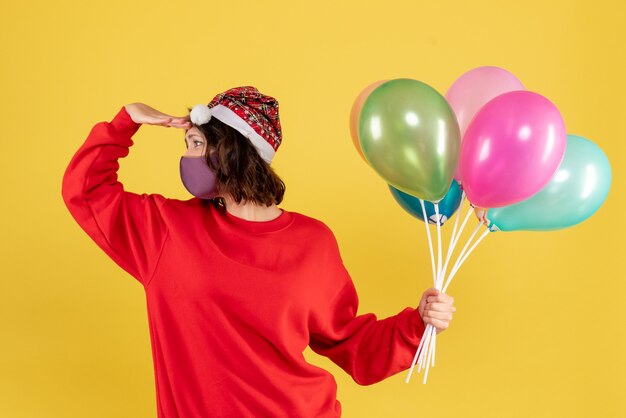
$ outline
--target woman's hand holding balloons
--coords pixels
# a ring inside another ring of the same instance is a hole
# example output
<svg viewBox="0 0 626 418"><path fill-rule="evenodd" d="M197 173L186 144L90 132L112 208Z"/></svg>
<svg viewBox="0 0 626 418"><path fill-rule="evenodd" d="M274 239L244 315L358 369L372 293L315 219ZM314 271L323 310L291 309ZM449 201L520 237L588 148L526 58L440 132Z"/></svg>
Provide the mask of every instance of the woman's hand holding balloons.
<svg viewBox="0 0 626 418"><path fill-rule="evenodd" d="M428 288L423 294L419 304L418 311L422 319L425 324L430 324L436 328L436 333L438 334L448 328L451 320L456 309L453 305L454 301L453 297L434 288Z"/></svg>
<svg viewBox="0 0 626 418"><path fill-rule="evenodd" d="M125 108L132 120L136 123L156 125L167 127L173 127L185 129L191 128L192 124L188 115L183 117L177 117L166 114L155 109L143 103L133 103L125 105Z"/></svg>

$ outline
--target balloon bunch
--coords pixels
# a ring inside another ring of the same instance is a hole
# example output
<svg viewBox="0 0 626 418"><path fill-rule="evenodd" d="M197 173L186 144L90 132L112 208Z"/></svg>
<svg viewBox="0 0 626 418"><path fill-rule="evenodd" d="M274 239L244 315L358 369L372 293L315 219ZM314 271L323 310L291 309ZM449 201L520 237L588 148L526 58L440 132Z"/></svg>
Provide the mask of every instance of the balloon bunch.
<svg viewBox="0 0 626 418"><path fill-rule="evenodd" d="M457 79L444 96L423 82L406 78L378 81L367 86L356 98L350 114L350 129L353 142L359 154L370 167L385 180L393 197L405 211L424 222L429 245L434 287L445 293L451 281L467 258L490 232L526 230L556 230L580 223L597 211L607 197L611 182L611 169L607 157L595 143L579 136L567 135L563 118L554 104L540 94L526 90L517 78L502 68L486 66L470 70ZM418 347L406 381L408 383L416 363L425 370L424 380L426 384L429 367L435 365L436 329L429 323ZM448 272L451 257L473 209L480 209L489 216L479 222ZM458 211L444 262L442 254L441 227ZM437 264L435 258L429 224L435 224L437 231ZM470 206L459 229L463 203L467 198ZM475 240L482 227L486 230Z"/></svg>

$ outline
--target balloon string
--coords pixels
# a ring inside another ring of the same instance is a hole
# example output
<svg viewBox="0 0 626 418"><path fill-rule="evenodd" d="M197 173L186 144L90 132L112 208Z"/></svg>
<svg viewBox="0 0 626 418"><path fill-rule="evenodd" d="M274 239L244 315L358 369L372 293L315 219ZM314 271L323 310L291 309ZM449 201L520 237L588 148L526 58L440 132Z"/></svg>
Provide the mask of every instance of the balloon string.
<svg viewBox="0 0 626 418"><path fill-rule="evenodd" d="M466 243L454 264L452 270L453 271L456 269L459 262L462 259L466 252L468 247L469 247L480 228L483 224L479 221L479 222L469 239L468 239Z"/></svg>
<svg viewBox="0 0 626 418"><path fill-rule="evenodd" d="M455 248L466 225L472 213L472 207L470 202L470 207L463 222L459 231L455 237L455 240L453 244L452 244L454 249Z"/></svg>
<svg viewBox="0 0 626 418"><path fill-rule="evenodd" d="M441 276L442 256L441 233L441 223L439 217L439 206L437 202L435 205L435 218L437 225L437 242L438 246L437 267L435 270L434 252L430 232L428 218L425 208L424 201L420 199L424 221L427 231L431 253L431 263L433 271L433 283L435 288L440 288L442 281ZM429 325L423 335L419 345L406 381L408 383L409 380L415 365L416 359L419 363L418 372L420 371L423 361L418 360L423 357L424 353L431 351L427 349L432 332L431 331L432 326Z"/></svg>
<svg viewBox="0 0 626 418"><path fill-rule="evenodd" d="M451 245L454 241L456 237L460 216L461 218L463 208L463 204L465 200L466 196L464 191L463 191L457 214L455 221L454 226L451 237L450 243ZM452 253L451 252L450 250L452 247L450 244L449 249L448 254Z"/></svg>
<svg viewBox="0 0 626 418"><path fill-rule="evenodd" d="M458 212L455 221L446 256L445 262L439 273L439 283L437 288L441 290L443 282L452 253L453 253L456 241L455 242L459 221L462 215L463 204L466 196L463 190ZM432 361L429 366L435 367L436 347L437 338L436 329L431 329L432 341L429 345L428 355L432 357ZM428 371L426 371L423 382L425 385L427 380ZM437 216L438 220L439 216Z"/></svg>
<svg viewBox="0 0 626 418"><path fill-rule="evenodd" d="M437 271L435 267L434 255L434 251L429 226L428 218L425 207L424 200L419 198L421 205L424 223L426 230L428 240L431 259L431 263L433 278L433 284L436 285L437 283ZM409 381L421 350L427 342L423 336L428 334L426 330L429 330L430 324L427 324L426 329L423 334L413 360L409 373L406 380L407 384Z"/></svg>
<svg viewBox="0 0 626 418"><path fill-rule="evenodd" d="M431 258L431 262L433 275L433 281L435 285L436 283L436 274L434 258L434 253L431 236L429 227L428 218L425 207L424 202L421 198L420 203L422 208L423 216L424 221L426 229L429 245Z"/></svg>
<svg viewBox="0 0 626 418"><path fill-rule="evenodd" d="M431 358L434 360L435 343L436 335L436 329L432 327L427 337L427 341L425 345L426 349L422 349L422 358L418 372L422 366L426 369L423 382L425 384L427 379ZM439 210L439 204L435 202L435 215L437 230L438 258L437 256L437 278L435 284L436 289L441 290L441 286L443 285L442 268L442 247L441 224L441 220Z"/></svg>
<svg viewBox="0 0 626 418"><path fill-rule="evenodd" d="M445 276L445 272L450 259L459 237L463 230L468 220L471 210L469 210L460 230L458 230L459 221L462 215L463 204L466 198L465 192L463 190L459 208L455 222L450 244L449 243L446 259L443 270L438 270L442 281ZM411 367L405 381L408 385L415 366L419 359L418 373L424 363L423 359L425 348L432 334L432 328L434 328L431 324L427 324L426 328L421 339L413 359ZM431 263L434 277L435 268L434 257L432 243L428 226L427 216L424 203L422 199L419 200L422 208L422 212L431 251ZM433 349L431 351L435 349L436 341L436 332L433 344ZM433 360L432 364L434 368L435 360L433 351ZM438 212L438 206L434 209ZM437 214L437 219L440 217Z"/></svg>
<svg viewBox="0 0 626 418"><path fill-rule="evenodd" d="M436 331L435 334L433 336L432 361L431 366L434 367L435 365L435 360L436 346L437 336Z"/></svg>
<svg viewBox="0 0 626 418"><path fill-rule="evenodd" d="M425 367L425 358L430 342L434 326L430 324L427 324L431 326L427 333L426 331L424 334L425 342L423 347L418 358L418 374L421 370L421 369Z"/></svg>
<svg viewBox="0 0 626 418"><path fill-rule="evenodd" d="M480 222L457 260L453 268L446 284L443 289L444 294L452 279L469 256L484 238L489 234L490 230L488 228L472 246L466 253L467 245L472 241L479 229L484 224ZM433 327L426 343L428 355L425 358L422 352L420 365L422 365L425 369L423 384L426 384L429 370L431 366L435 367L436 339L436 328Z"/></svg>
<svg viewBox="0 0 626 418"><path fill-rule="evenodd" d="M452 268L446 284L443 289L447 289L447 286L450 281L450 276L454 276L460 267L460 263L465 260L464 256L465 256L468 246L469 247L480 228L483 224L480 220L474 231L469 238L458 256Z"/></svg>
<svg viewBox="0 0 626 418"><path fill-rule="evenodd" d="M425 361L427 353L431 350L428 349L431 347L432 339L433 332L435 327L431 325L429 332L425 334L426 336L426 341L424 347L422 347L422 351L418 359L418 365L421 366L417 369L419 373L420 368L425 368L426 366L426 361Z"/></svg>
<svg viewBox="0 0 626 418"><path fill-rule="evenodd" d="M441 285L443 284L443 280L441 276L442 268L442 248L441 225L441 221L439 211L439 204L435 202L435 210L437 231L438 245L437 270L437 278L435 284L435 288L439 290L441 289Z"/></svg>
<svg viewBox="0 0 626 418"><path fill-rule="evenodd" d="M426 384L429 370L436 348L436 328L432 327L430 331L427 335L425 344L418 358L418 373L423 367L425 371L423 380L423 384ZM471 214L471 209L470 207L459 232L454 241L449 245L449 255L450 253L450 248L454 249L455 244L457 243L464 228ZM438 272L438 286L444 284L441 267ZM477 229L470 239L471 242L477 231ZM466 249L464 248L460 256L462 256ZM439 234L439 243L441 240ZM447 269L447 266L443 268ZM459 216L457 220L461 217Z"/></svg>
<svg viewBox="0 0 626 418"><path fill-rule="evenodd" d="M444 278L447 272L448 265L455 248L455 242L459 220L462 214L463 204L465 200L465 193L463 190L461 200L458 211L455 221L454 226L448 247L446 258L442 271L441 277Z"/></svg>
<svg viewBox="0 0 626 418"><path fill-rule="evenodd" d="M448 277L446 285L444 287L444 292L445 292L455 274L460 268L465 261L478 245L491 231L487 228L484 232L470 249L460 262L458 264L451 272L449 277Z"/></svg>
<svg viewBox="0 0 626 418"><path fill-rule="evenodd" d="M436 330L433 326L433 330L431 332L432 335L431 340L433 344L431 344L432 348L428 350L428 355L425 367L425 372L423 382L423 384L426 384L429 369L430 369L429 365L431 358L431 356L434 356L434 344Z"/></svg>
<svg viewBox="0 0 626 418"><path fill-rule="evenodd" d="M421 339L415 354L412 364L405 382L408 384L413 371L415 365L417 361L418 355L420 353L425 341L424 335L429 331L432 326L431 324L427 324L426 328Z"/></svg>
<svg viewBox="0 0 626 418"><path fill-rule="evenodd" d="M458 222L462 213L462 206L466 196L463 192L459 208L459 212L455 223L445 261L442 267L441 235L438 205L435 205L435 209L438 231L438 253L437 274L435 275L435 266L432 241L427 223L425 222L431 250L431 263L433 270L433 278L436 277L435 284L435 288L440 289L442 293L445 293L451 281L466 260L484 238L489 234L490 230L488 228L468 250L469 245L471 244L483 223L480 221L476 228L466 243L454 264L445 285L441 290L441 285L444 280L451 257L471 214L471 203L461 227L457 233ZM424 368L425 372L422 384L426 384L428 375L429 368L435 366L436 346L436 338L437 340L436 328L430 324L427 325L418 347L406 380L408 384L417 360L418 368L418 373ZM425 207L421 199L423 216L426 220L426 214Z"/></svg>
<svg viewBox="0 0 626 418"><path fill-rule="evenodd" d="M441 222L439 210L439 203L434 203L435 211L435 218L437 230L437 242L438 246L437 257L437 275L435 283L435 288L440 290L443 283L443 278L441 277L442 269L442 247L441 226ZM426 369L424 384L426 383L426 379L428 372L428 367L432 354L433 354L435 329L432 326L430 333L427 334L427 340L422 350L420 366ZM418 372L421 370L418 367Z"/></svg>

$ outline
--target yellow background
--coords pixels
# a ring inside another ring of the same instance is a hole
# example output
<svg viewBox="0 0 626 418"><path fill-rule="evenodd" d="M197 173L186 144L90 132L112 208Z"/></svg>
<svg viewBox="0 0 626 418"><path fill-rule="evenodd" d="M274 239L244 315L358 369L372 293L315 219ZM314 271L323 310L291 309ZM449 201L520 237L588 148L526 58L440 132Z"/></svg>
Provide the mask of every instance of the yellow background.
<svg viewBox="0 0 626 418"><path fill-rule="evenodd" d="M432 282L424 225L410 217L394 202L383 181L359 157L349 137L348 120L351 104L361 89L375 80L408 77L424 81L443 93L458 76L477 65L497 65L514 73L528 88L549 98L561 110L568 132L587 137L602 147L613 165L613 187L603 207L587 222L566 230L546 233L496 233L480 244L449 288L458 310L448 330L438 336L437 363L424 386L416 373L407 386L405 371L373 386L358 386L337 366L307 349L305 357L335 374L345 417L626 417L626 320L624 255L626 226L624 175L626 86L624 6L618 1L443 2L439 1L195 2L136 1L78 2L8 1L0 15L2 39L2 180L0 314L0 418L61 417L156 417L156 402L143 287L110 260L74 222L60 197L63 169L95 123L111 119L123 104L139 101L176 116L232 86L253 85L279 100L284 139L273 164L288 186L283 208L320 218L333 229L360 296L360 313L375 312L381 319L416 303ZM121 161L120 178L128 190L189 199L179 179L178 159L184 150L182 131L144 125L137 134L129 156Z"/></svg>

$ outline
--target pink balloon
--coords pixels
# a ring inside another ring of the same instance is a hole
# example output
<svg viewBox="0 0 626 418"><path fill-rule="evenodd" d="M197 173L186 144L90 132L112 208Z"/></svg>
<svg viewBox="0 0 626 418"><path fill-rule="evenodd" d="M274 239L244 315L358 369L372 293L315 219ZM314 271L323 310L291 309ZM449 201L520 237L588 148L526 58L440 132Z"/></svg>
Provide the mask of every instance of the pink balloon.
<svg viewBox="0 0 626 418"><path fill-rule="evenodd" d="M566 131L563 119L556 106L543 96L529 91L513 91L498 96L483 106L474 117L467 129L461 148L460 160L464 191L471 203L478 207L491 208L505 206L525 200L540 190L551 178L558 168L564 156L566 145Z"/></svg>
<svg viewBox="0 0 626 418"><path fill-rule="evenodd" d="M487 102L500 95L507 92L521 90L525 90L523 84L511 73L501 68L493 66L481 66L468 71L459 77L451 86L446 93L445 98L454 111L460 128L462 141L465 134L467 127L474 116ZM454 177L457 181L461 182L462 178L460 174L460 163L456 169Z"/></svg>

